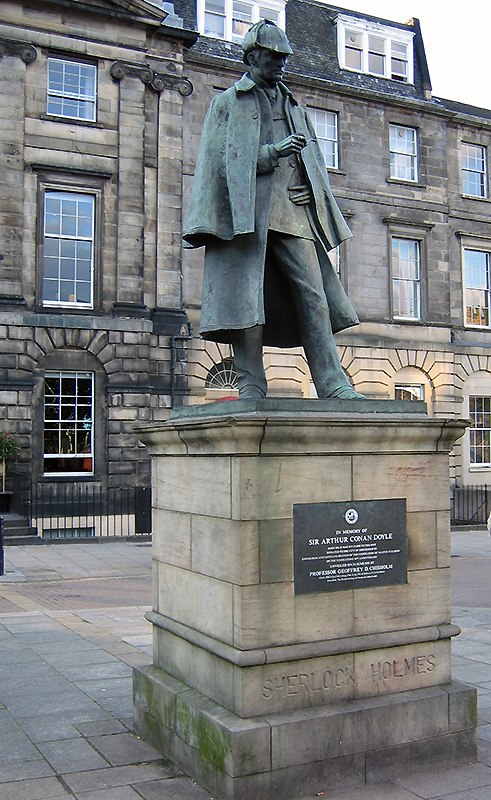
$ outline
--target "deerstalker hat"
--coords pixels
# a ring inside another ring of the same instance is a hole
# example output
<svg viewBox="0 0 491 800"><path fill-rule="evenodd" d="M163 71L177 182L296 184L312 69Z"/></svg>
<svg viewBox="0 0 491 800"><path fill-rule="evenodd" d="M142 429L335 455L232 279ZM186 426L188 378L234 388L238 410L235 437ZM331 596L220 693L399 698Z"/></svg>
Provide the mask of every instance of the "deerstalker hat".
<svg viewBox="0 0 491 800"><path fill-rule="evenodd" d="M275 23L268 20L261 20L253 25L246 34L243 41L243 61L248 64L247 57L251 52L257 48L262 48L287 55L294 53L285 34Z"/></svg>

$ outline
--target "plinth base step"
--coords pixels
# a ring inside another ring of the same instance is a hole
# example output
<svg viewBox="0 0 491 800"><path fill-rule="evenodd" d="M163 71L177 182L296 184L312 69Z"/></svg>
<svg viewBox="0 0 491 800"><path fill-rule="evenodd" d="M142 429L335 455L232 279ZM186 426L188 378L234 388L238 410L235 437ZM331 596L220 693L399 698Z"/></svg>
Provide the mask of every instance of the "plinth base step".
<svg viewBox="0 0 491 800"><path fill-rule="evenodd" d="M459 682L293 712L287 711L246 719L241 718L154 666L134 669L134 713L135 731L220 800L282 800L336 788L378 783L414 771L435 770L477 760L476 718L477 714L477 694L475 689Z"/></svg>

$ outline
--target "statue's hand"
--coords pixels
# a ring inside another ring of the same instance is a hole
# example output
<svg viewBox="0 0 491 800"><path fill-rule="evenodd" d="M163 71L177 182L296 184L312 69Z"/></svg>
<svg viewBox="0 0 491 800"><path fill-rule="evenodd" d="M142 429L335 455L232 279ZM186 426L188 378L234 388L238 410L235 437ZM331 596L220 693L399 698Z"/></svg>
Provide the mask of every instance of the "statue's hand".
<svg viewBox="0 0 491 800"><path fill-rule="evenodd" d="M310 203L312 198L310 190L307 185L299 185L301 186L290 187L288 188L289 196L290 200L296 205L306 205Z"/></svg>
<svg viewBox="0 0 491 800"><path fill-rule="evenodd" d="M273 146L279 158L295 154L296 155L300 153L302 149L306 146L307 142L306 138L301 134L292 134Z"/></svg>

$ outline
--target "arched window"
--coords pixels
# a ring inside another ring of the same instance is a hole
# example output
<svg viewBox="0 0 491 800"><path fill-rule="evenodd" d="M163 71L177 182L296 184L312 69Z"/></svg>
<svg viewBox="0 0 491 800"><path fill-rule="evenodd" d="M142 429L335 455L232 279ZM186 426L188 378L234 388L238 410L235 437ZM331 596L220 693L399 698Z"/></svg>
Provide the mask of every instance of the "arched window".
<svg viewBox="0 0 491 800"><path fill-rule="evenodd" d="M205 387L208 389L227 389L236 390L238 387L238 376L234 366L233 358L225 358L219 363L214 365L209 371L205 380Z"/></svg>

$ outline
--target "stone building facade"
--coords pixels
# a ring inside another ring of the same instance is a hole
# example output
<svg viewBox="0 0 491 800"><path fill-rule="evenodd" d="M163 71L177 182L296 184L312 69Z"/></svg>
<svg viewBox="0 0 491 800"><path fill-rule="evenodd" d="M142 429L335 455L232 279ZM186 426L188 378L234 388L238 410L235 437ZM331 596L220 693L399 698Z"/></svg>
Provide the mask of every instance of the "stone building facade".
<svg viewBox="0 0 491 800"><path fill-rule="evenodd" d="M25 445L20 454L21 465L36 482L94 482L102 487L149 486L149 461L133 430L135 422L165 418L172 399L180 403L186 392L181 349L189 330L182 306L180 239L183 105L193 86L184 74L183 50L197 39L171 10L144 0L92 3L30 2L1 2L0 31L0 87L3 119L0 128L0 414L3 426L20 434Z"/></svg>
<svg viewBox="0 0 491 800"><path fill-rule="evenodd" d="M101 0L92 4L59 0L1 1L0 88L4 116L0 132L0 415L6 428L20 433L25 445L20 458L36 482L91 481L104 487L149 484L149 462L132 429L135 422L165 419L172 404L199 403L236 395L230 348L202 342L196 332L199 326L203 253L181 249L182 216L189 196L204 115L213 95L232 85L243 72L240 41L246 28L262 14L285 26L294 50L285 79L298 100L308 108L325 152L333 191L354 235L332 258L360 318L361 326L336 336L343 366L356 389L372 398L424 398L432 415L472 418L473 427L455 450L454 478L459 483L491 483L491 258L490 191L487 160L491 139L491 112L433 97L419 21L401 25L309 0L195 0L175 0L174 6L141 0ZM314 391L302 351L269 349L265 356L270 395L310 397Z"/></svg>
<svg viewBox="0 0 491 800"><path fill-rule="evenodd" d="M486 160L491 141L491 112L433 97L419 20L403 25L305 0L289 0L286 5L286 30L294 50L284 78L297 100L308 108L324 147L333 191L354 235L342 245L336 259L340 277L359 315L361 325L336 336L343 367L357 390L372 398L425 399L431 415L472 418L473 428L455 448L453 477L458 484L491 483L491 362L490 273L491 241L490 191ZM214 94L233 84L244 70L239 43L241 28L237 4L223 4L225 21L231 15L231 26L217 26L215 5L199 0L197 24L202 26L197 44L185 52L186 72L196 89L184 105L184 205L189 193L203 116ZM269 349L265 355L270 394L308 397L313 390L303 352ZM210 377L231 354L196 339L190 344L189 361L190 402L231 394L225 368L222 391ZM198 325L202 253L183 253L184 306L194 326ZM183 0L175 4L190 28L196 23L192 6ZM275 13L279 4L265 3Z"/></svg>

